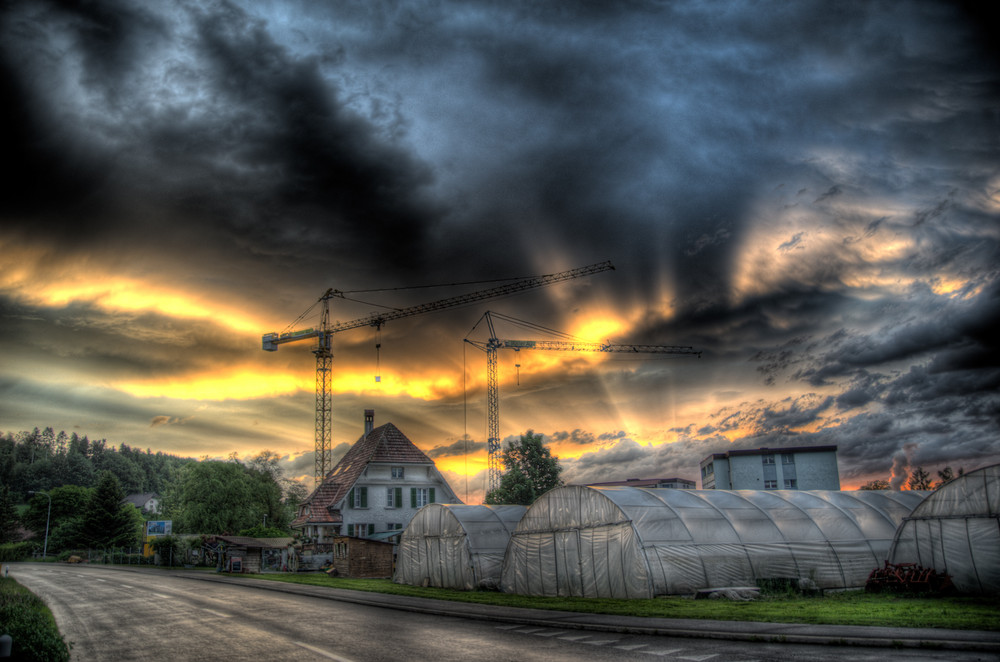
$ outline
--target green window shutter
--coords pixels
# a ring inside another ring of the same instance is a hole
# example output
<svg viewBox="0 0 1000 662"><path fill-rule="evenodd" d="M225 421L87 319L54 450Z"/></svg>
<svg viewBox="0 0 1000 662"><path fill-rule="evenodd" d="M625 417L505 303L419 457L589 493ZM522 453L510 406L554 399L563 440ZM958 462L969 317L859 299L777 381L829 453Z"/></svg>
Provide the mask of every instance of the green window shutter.
<svg viewBox="0 0 1000 662"><path fill-rule="evenodd" d="M367 487L359 487L360 495L360 508L366 508L368 504L367 503Z"/></svg>
<svg viewBox="0 0 1000 662"><path fill-rule="evenodd" d="M354 536L354 525L352 524L348 524L347 527L347 534L350 538Z"/></svg>
<svg viewBox="0 0 1000 662"><path fill-rule="evenodd" d="M402 507L402 488L397 486L394 490L395 496L394 501L394 505L397 509Z"/></svg>
<svg viewBox="0 0 1000 662"><path fill-rule="evenodd" d="M347 502L348 500L348 507L353 509L354 505L354 497L355 493L353 487L349 492ZM351 535L350 533L347 535Z"/></svg>
<svg viewBox="0 0 1000 662"><path fill-rule="evenodd" d="M429 488L429 496L428 503L435 503L435 489L436 488L433 487Z"/></svg>
<svg viewBox="0 0 1000 662"><path fill-rule="evenodd" d="M411 488L411 508L416 508L417 503L416 498L417 500L416 493L416 488Z"/></svg>
<svg viewBox="0 0 1000 662"><path fill-rule="evenodd" d="M375 527L374 523L369 523L368 526L368 536L373 535L375 531Z"/></svg>

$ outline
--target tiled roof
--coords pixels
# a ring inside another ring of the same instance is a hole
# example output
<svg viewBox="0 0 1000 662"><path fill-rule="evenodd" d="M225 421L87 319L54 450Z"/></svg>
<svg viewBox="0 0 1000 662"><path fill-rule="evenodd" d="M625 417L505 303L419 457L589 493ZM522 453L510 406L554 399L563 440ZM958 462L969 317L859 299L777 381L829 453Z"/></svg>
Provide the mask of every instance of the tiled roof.
<svg viewBox="0 0 1000 662"><path fill-rule="evenodd" d="M280 549L289 546L295 539L291 537L271 538L257 538L245 536L231 536L217 535L214 539L234 545L248 547L256 547L274 549Z"/></svg>
<svg viewBox="0 0 1000 662"><path fill-rule="evenodd" d="M332 470L327 474L324 480L302 504L309 506L309 515L297 516L290 525L297 528L307 524L334 523L342 521L339 511L331 509L344 498L370 462L409 464L433 464L432 460L418 448L392 423L386 423L359 438Z"/></svg>

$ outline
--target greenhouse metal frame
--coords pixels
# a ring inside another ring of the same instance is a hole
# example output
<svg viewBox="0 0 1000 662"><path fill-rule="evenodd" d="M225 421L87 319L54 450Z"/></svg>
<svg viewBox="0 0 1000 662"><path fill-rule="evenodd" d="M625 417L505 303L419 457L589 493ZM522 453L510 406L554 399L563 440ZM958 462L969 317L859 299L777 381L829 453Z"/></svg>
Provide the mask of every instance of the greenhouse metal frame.
<svg viewBox="0 0 1000 662"><path fill-rule="evenodd" d="M931 494L905 518L898 530L890 550L889 561L895 564L912 563L950 575L955 588L962 592L975 593L1000 593L1000 465L993 465L967 473L952 480Z"/></svg>
<svg viewBox="0 0 1000 662"><path fill-rule="evenodd" d="M485 505L429 504L417 512L401 536L397 554L397 561L394 579L395 583L466 590L481 588L494 589L498 587L504 554L511 534L527 509L522 505Z"/></svg>
<svg viewBox="0 0 1000 662"><path fill-rule="evenodd" d="M502 569L501 590L529 595L625 598L651 598L659 595L688 594L710 588L753 586L760 580L789 579L827 589L862 587L872 569L883 565L898 526L927 493L914 491L740 491L568 486L548 491L527 510L511 537Z"/></svg>

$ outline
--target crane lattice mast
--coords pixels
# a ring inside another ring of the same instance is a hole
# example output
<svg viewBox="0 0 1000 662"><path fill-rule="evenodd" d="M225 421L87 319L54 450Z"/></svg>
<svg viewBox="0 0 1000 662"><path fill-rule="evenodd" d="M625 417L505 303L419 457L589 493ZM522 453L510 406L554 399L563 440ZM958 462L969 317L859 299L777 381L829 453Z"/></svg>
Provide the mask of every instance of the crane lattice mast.
<svg viewBox="0 0 1000 662"><path fill-rule="evenodd" d="M322 314L319 327L281 333L270 333L262 335L262 348L266 351L276 351L281 344L316 338L318 347L314 350L316 361L315 483L320 483L332 467L332 359L331 338L333 334L357 328L368 326L380 329L388 321L470 304L480 301L510 295L560 282L614 269L610 260L587 266L551 274L517 280L513 282L491 288L387 312L378 312L347 322L330 324L329 303L332 298L347 298L341 290L330 289L318 300L322 305Z"/></svg>
<svg viewBox="0 0 1000 662"><path fill-rule="evenodd" d="M517 340L497 338L492 318L496 314L488 311L484 314L490 337L485 341L477 341L466 338L465 341L485 351L487 359L487 394L488 468L486 494L498 488L503 473L501 458L501 444L499 432L499 392L497 372L497 350L502 349L528 349L566 351L691 355L700 357L702 352L687 346L636 344L598 343L575 340ZM521 321L501 315L497 316L516 322Z"/></svg>

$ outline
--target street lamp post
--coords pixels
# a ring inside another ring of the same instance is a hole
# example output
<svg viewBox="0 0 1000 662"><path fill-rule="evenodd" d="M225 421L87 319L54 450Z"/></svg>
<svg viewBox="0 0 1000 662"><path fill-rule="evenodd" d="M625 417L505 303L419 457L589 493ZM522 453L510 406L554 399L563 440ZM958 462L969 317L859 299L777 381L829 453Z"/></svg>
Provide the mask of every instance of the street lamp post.
<svg viewBox="0 0 1000 662"><path fill-rule="evenodd" d="M49 527L51 515L51 508L52 504L51 495L45 492L28 491L29 494L40 494L45 495L48 499L48 509L44 542L43 547L43 559L47 558L47 540L49 532Z"/></svg>

